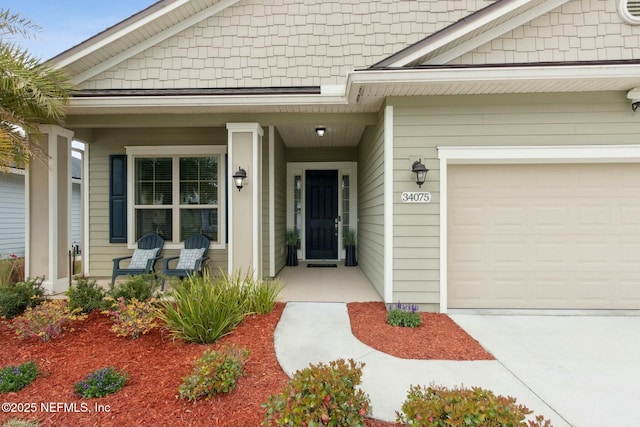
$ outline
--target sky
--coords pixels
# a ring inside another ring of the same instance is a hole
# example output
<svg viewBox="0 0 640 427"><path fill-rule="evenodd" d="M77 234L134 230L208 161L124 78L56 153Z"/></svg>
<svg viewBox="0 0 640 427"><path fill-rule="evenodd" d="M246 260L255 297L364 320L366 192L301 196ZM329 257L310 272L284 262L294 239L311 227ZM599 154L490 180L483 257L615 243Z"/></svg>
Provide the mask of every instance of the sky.
<svg viewBox="0 0 640 427"><path fill-rule="evenodd" d="M0 0L0 9L8 9L12 12L17 13L42 27L42 31L35 34L35 39L28 39L16 38L12 40L28 50L33 56L42 60L47 60L140 11L155 3L158 0Z"/></svg>

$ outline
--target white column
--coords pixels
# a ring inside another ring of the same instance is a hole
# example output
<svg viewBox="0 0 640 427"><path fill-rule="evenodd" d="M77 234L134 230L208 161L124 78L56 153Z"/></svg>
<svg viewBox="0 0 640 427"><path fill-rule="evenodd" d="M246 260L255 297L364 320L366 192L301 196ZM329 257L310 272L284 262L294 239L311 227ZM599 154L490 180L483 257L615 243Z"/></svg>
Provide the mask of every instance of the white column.
<svg viewBox="0 0 640 427"><path fill-rule="evenodd" d="M48 165L34 158L30 161L26 174L26 242L25 246L26 258L26 275L33 278L45 276L44 285L49 292L59 293L67 290L70 276L68 253L71 247L71 141L74 133L58 126L46 125L40 127L42 134L40 145L49 158Z"/></svg>
<svg viewBox="0 0 640 427"><path fill-rule="evenodd" d="M261 200L262 191L261 168L261 149L263 130L258 123L228 123L228 175L229 215L228 273L232 274L237 271L247 272L252 270L254 277L258 278L262 276ZM248 173L241 191L236 188L232 176L241 167Z"/></svg>

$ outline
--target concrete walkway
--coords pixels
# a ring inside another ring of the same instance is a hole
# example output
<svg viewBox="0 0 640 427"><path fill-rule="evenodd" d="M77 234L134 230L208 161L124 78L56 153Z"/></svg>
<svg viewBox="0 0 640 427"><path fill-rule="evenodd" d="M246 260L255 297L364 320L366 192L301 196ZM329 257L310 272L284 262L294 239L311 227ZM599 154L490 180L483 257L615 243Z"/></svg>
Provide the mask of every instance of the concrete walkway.
<svg viewBox="0 0 640 427"><path fill-rule="evenodd" d="M514 396L521 403L533 410L535 414L541 414L552 421L554 426L559 427L569 425L563 418L544 402L523 382L499 361L476 361L472 362L412 360L400 359L377 351L360 342L352 335L346 304L342 303L323 303L289 302L275 331L275 348L278 359L285 372L291 377L296 370L307 368L310 363L326 362L341 358L364 362L362 389L370 396L374 418L389 421L395 421L396 415L406 397L410 385L428 385L432 383L452 387L457 385L478 386L492 390L497 394ZM584 402L585 411L597 402Z"/></svg>

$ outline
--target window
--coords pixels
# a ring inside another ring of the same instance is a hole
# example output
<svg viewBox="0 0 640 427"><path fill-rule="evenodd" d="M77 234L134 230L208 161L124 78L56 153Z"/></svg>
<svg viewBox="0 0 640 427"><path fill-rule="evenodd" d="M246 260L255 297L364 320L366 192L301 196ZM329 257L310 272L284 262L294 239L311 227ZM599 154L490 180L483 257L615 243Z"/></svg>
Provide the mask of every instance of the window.
<svg viewBox="0 0 640 427"><path fill-rule="evenodd" d="M215 244L224 244L224 234L222 218L224 214L224 207L221 199L224 194L224 164L222 154L225 147L188 147L127 147L127 153L130 158L130 193L133 199L129 209L130 226L129 243L133 244L141 237L149 233L156 233L165 239L166 248L179 247L179 243L194 235L202 234L206 236Z"/></svg>

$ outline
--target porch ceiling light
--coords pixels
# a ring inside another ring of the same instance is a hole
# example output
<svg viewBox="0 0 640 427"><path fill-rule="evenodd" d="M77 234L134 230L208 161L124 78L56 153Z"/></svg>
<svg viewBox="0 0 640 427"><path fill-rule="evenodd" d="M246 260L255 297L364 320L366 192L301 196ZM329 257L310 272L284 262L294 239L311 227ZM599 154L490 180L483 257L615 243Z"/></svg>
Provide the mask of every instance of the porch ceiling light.
<svg viewBox="0 0 640 427"><path fill-rule="evenodd" d="M241 167L239 167L237 171L232 176L234 180L235 184L240 192L244 185L244 179L248 178L247 177L247 174L245 170Z"/></svg>
<svg viewBox="0 0 640 427"><path fill-rule="evenodd" d="M325 135L326 129L327 128L321 127L317 127L315 130L317 135L320 137L323 137Z"/></svg>
<svg viewBox="0 0 640 427"><path fill-rule="evenodd" d="M425 166L426 165L422 164L421 159L418 160L413 163L411 171L416 174L416 182L421 189L421 184L424 184L428 170Z"/></svg>

